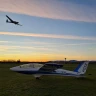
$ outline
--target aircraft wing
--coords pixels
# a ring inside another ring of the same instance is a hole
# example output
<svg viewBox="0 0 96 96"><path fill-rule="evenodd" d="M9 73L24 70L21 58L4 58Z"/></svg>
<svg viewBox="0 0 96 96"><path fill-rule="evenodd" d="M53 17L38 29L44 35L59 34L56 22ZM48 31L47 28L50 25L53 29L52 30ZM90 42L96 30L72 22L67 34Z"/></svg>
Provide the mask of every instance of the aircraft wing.
<svg viewBox="0 0 96 96"><path fill-rule="evenodd" d="M7 18L11 21L13 21L10 17L6 15Z"/></svg>
<svg viewBox="0 0 96 96"><path fill-rule="evenodd" d="M42 71L45 72L52 72L57 69L58 69L57 66L51 65L52 64L48 65L50 64L46 64L40 68L39 71L42 72Z"/></svg>

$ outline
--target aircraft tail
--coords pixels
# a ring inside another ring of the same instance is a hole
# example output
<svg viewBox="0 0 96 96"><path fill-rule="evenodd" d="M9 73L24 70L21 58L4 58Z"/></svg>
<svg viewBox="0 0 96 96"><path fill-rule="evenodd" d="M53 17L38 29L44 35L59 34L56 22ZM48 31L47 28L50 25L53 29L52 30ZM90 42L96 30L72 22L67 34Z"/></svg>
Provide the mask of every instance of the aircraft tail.
<svg viewBox="0 0 96 96"><path fill-rule="evenodd" d="M8 19L7 18L6 23L9 23Z"/></svg>
<svg viewBox="0 0 96 96"><path fill-rule="evenodd" d="M89 61L85 61L85 62L80 63L74 71L74 72L78 72L80 74L85 74L89 63Z"/></svg>

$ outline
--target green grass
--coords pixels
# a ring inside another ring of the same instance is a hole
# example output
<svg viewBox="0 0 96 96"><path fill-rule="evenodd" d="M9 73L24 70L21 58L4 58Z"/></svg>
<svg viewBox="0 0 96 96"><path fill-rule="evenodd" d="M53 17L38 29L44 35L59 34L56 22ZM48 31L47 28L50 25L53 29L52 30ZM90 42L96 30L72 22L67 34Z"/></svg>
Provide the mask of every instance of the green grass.
<svg viewBox="0 0 96 96"><path fill-rule="evenodd" d="M10 71L9 68L17 65L15 64L0 64L0 96L96 96L96 64L89 64L88 71L87 69L86 76L88 77L84 78L67 77L57 76L43 76L42 75L41 80L37 80L32 76L34 75L27 75L21 74L14 72ZM69 64L64 65L65 69L73 70L77 65L73 64L69 65ZM89 73L93 75L88 75Z"/></svg>

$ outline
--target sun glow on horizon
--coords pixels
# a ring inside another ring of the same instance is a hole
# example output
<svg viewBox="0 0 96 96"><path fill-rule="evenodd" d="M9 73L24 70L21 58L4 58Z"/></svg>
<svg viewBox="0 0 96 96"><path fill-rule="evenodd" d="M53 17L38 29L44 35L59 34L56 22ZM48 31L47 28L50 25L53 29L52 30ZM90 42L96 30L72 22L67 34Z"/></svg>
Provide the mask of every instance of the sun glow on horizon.
<svg viewBox="0 0 96 96"><path fill-rule="evenodd" d="M13 60L18 61L16 60L24 61L37 62L43 62L50 61L59 60L63 60L64 61L66 57L67 59L68 60L96 60L95 57L94 55L94 57L90 56L90 59L88 56L86 59L86 56L79 56L81 55L75 56L73 54L72 58L71 56L68 56L60 54L40 54L36 53L38 54L6 54L1 56L3 57L0 57L0 61L5 60Z"/></svg>

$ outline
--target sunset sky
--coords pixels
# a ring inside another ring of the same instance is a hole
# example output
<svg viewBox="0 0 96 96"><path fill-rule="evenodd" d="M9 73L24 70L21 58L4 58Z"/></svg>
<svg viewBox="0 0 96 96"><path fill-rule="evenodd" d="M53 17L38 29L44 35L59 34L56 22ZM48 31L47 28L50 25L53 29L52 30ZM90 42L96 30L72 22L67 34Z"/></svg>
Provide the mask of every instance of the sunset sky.
<svg viewBox="0 0 96 96"><path fill-rule="evenodd" d="M64 60L64 58L67 58L67 60L96 60L96 0L0 0L0 60L8 60L8 59L12 60L16 60L20 59L22 61L39 61L58 60ZM18 21L24 26L18 26L13 24L7 23L6 22L6 14L14 20Z"/></svg>

